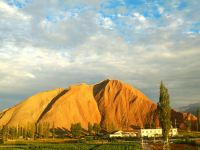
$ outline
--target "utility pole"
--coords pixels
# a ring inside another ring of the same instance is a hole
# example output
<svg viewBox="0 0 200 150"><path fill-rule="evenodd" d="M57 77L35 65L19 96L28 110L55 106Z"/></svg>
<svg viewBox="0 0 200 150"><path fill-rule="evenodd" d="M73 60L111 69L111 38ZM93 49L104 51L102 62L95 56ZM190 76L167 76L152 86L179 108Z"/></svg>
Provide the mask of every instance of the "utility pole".
<svg viewBox="0 0 200 150"><path fill-rule="evenodd" d="M143 138L141 135L141 143L142 149L144 149L144 145Z"/></svg>

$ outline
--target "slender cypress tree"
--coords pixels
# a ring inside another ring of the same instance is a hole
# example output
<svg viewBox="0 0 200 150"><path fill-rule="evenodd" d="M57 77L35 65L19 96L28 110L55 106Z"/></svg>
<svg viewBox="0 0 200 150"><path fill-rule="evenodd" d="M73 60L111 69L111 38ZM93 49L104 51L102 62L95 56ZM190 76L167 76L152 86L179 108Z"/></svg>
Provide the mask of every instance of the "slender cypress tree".
<svg viewBox="0 0 200 150"><path fill-rule="evenodd" d="M170 99L169 99L170 97L168 93L168 89L164 86L163 82L161 80L160 89L160 94L158 106L158 111L160 124L162 128L162 132L164 140L167 145L169 144L169 133L171 126L171 112L170 103Z"/></svg>

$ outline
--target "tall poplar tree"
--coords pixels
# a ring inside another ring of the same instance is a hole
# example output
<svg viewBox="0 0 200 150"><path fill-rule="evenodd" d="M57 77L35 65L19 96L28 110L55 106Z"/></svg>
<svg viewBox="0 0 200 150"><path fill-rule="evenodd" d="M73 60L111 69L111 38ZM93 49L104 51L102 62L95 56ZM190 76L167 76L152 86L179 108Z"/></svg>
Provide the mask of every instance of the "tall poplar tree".
<svg viewBox="0 0 200 150"><path fill-rule="evenodd" d="M169 144L169 133L171 126L171 114L170 101L170 97L168 91L168 90L165 86L161 80L160 89L160 94L158 106L158 111L160 124L162 128L162 132L164 140L167 145Z"/></svg>
<svg viewBox="0 0 200 150"><path fill-rule="evenodd" d="M53 125L51 131L52 133L52 137L54 140L55 136L55 126L53 121Z"/></svg>
<svg viewBox="0 0 200 150"><path fill-rule="evenodd" d="M89 121L88 126L88 131L89 135L92 135L93 127L93 126Z"/></svg>

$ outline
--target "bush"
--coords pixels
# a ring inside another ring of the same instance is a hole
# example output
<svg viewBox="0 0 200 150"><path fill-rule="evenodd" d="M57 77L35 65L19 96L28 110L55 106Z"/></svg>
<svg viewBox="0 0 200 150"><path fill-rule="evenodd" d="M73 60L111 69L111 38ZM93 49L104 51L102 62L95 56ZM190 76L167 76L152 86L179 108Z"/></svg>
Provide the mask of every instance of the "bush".
<svg viewBox="0 0 200 150"><path fill-rule="evenodd" d="M86 140L89 141L90 141L94 140L94 136L86 136Z"/></svg>
<svg viewBox="0 0 200 150"><path fill-rule="evenodd" d="M2 137L0 140L0 144L3 144L4 142Z"/></svg>
<svg viewBox="0 0 200 150"><path fill-rule="evenodd" d="M200 146L200 145L195 142L195 141L188 138L184 138L186 139L180 139L174 142L177 144L187 144L196 146Z"/></svg>
<svg viewBox="0 0 200 150"><path fill-rule="evenodd" d="M77 124L72 124L70 129L73 136L73 137L78 138L76 137L80 137L82 128L80 123L75 123Z"/></svg>
<svg viewBox="0 0 200 150"><path fill-rule="evenodd" d="M93 132L94 130L95 134L99 134L101 130L101 128L100 124L94 123L93 128Z"/></svg>

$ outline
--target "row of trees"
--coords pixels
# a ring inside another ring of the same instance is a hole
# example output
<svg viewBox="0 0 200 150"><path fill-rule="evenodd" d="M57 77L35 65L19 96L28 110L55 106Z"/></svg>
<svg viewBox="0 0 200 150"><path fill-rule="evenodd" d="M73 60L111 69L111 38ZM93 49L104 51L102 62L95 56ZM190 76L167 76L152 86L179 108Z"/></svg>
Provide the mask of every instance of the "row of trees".
<svg viewBox="0 0 200 150"><path fill-rule="evenodd" d="M18 127L11 126L13 127L9 126L3 125L5 126L0 127L0 139L6 141L8 139L12 139L25 138L23 139L32 138L46 138L53 134L54 133L50 132L50 128L49 123L41 123L36 125L36 124L27 123L27 125L26 127L16 126Z"/></svg>
<svg viewBox="0 0 200 150"><path fill-rule="evenodd" d="M0 128L0 143L7 140L8 139L17 139L21 138L25 139L32 138L46 138L50 137L54 138L56 135L56 129L54 128L54 124L51 128L48 122L47 124L46 122L44 123L34 124L28 123L26 127L16 126L18 127L2 126ZM71 126L70 131L73 137L80 137L84 130L83 129L80 123L74 123L76 124L71 124ZM96 135L100 133L101 129L100 124L94 123L95 124L88 123L88 131L87 131L89 135Z"/></svg>
<svg viewBox="0 0 200 150"><path fill-rule="evenodd" d="M76 138L76 137L80 137L82 132L83 132L83 131L82 127L80 123L74 123L76 124L72 124L70 129L72 136ZM90 134L88 135L98 135L100 133L101 129L101 128L100 124L94 123L95 124L91 124L89 121L88 126L88 131L86 131Z"/></svg>

